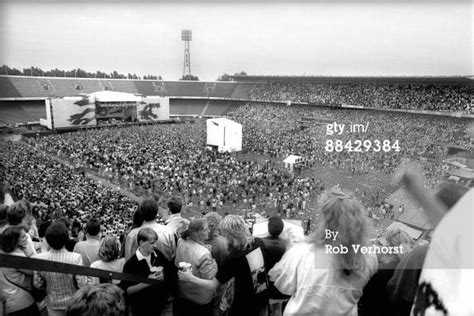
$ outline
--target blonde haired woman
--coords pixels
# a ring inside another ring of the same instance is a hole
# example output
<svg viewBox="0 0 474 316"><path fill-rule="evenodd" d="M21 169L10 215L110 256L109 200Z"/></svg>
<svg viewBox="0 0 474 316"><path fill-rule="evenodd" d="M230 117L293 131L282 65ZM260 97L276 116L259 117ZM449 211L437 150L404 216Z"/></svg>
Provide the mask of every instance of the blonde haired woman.
<svg viewBox="0 0 474 316"><path fill-rule="evenodd" d="M357 315L357 303L362 294L362 290L377 269L377 257L373 254L364 254L359 251L354 251L353 245L367 246L367 238L368 224L364 215L362 206L355 198L348 196L341 192L333 192L323 204L320 227L306 242L297 244L287 251L281 260L270 270L269 275L275 286L280 292L291 296L283 315ZM329 230L333 235L328 235ZM344 251L337 253L339 249Z"/></svg>
<svg viewBox="0 0 474 316"><path fill-rule="evenodd" d="M101 242L98 252L98 256L100 260L93 262L90 267L105 270L122 273L125 262L125 258L119 258L120 252L120 244L117 238L113 236L106 236ZM106 283L108 280L93 277L91 283L93 284ZM118 280L112 280L112 284L118 284L121 282Z"/></svg>

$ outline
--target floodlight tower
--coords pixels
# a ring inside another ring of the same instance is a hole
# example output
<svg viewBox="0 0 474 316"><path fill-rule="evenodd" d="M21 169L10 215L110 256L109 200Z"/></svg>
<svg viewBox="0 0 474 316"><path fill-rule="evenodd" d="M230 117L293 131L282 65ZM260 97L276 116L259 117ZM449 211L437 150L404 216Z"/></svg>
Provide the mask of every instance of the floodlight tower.
<svg viewBox="0 0 474 316"><path fill-rule="evenodd" d="M183 79L184 78L188 76L191 76L191 69L190 48L190 43L192 40L192 30L186 29L188 30L182 30L182 41L186 42L185 43L184 54Z"/></svg>

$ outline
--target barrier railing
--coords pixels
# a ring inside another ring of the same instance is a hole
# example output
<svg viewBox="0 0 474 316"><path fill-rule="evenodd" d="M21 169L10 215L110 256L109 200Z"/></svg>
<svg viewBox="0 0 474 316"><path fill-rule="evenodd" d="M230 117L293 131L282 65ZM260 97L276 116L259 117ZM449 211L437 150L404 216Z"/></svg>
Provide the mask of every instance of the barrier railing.
<svg viewBox="0 0 474 316"><path fill-rule="evenodd" d="M87 267L40 259L23 257L5 254L0 254L0 267L13 268L27 270L52 272L95 277L109 280L113 279L138 283L157 284L161 284L162 281L158 281L137 275L115 272Z"/></svg>

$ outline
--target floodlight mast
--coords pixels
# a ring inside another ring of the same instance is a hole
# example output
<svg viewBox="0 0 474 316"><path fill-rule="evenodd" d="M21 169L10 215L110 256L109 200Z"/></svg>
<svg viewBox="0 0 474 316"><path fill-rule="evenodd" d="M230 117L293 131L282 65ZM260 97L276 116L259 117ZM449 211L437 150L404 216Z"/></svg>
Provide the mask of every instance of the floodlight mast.
<svg viewBox="0 0 474 316"><path fill-rule="evenodd" d="M184 55L183 78L189 77L191 76L191 72L190 43L192 40L192 30L186 29L187 30L182 30L182 42L183 40L185 42Z"/></svg>

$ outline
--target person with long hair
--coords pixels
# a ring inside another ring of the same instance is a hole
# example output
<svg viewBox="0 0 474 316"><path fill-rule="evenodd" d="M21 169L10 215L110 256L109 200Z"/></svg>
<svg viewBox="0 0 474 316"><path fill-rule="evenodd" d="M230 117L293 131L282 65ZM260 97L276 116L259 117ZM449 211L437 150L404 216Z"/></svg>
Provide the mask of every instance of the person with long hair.
<svg viewBox="0 0 474 316"><path fill-rule="evenodd" d="M217 266L216 262L213 258L210 249L203 243L208 239L209 233L208 222L204 219L193 219L190 223L187 229L182 233L182 237L178 243L175 261L176 267L181 262L190 263L192 272L197 277L210 280L214 278L217 272ZM203 288L187 282L178 282L178 297L175 301L175 315L211 315L213 308L212 300L216 291Z"/></svg>
<svg viewBox="0 0 474 316"><path fill-rule="evenodd" d="M282 293L291 296L283 315L357 315L357 303L362 294L362 290L377 269L377 259L375 254L364 254L359 251L355 251L353 246L366 246L368 242L368 223L364 214L362 205L356 199L341 192L332 192L322 206L321 222L318 230L308 238L306 242L296 244L290 249L285 254L269 273L270 280L274 282L275 287ZM348 250L337 253L336 248ZM328 231L332 233L328 239Z"/></svg>
<svg viewBox="0 0 474 316"><path fill-rule="evenodd" d="M122 272L125 262L125 258L119 258L120 252L120 244L118 240L115 236L106 236L101 242L98 252L98 258L100 259L92 263L90 267L105 270L116 272ZM107 280L100 279L94 277L92 283L95 284L102 283L106 283ZM112 280L112 283L118 284L121 282L118 280Z"/></svg>
<svg viewBox="0 0 474 316"><path fill-rule="evenodd" d="M217 273L215 278L209 280L197 277L190 271L179 271L178 274L180 281L189 282L204 288L215 291L220 285L225 284L234 278L234 300L230 307L229 314L231 316L241 315L258 316L267 314L268 304L268 284L265 271L263 244L256 239L253 239L243 218L237 215L228 215L223 219L219 225L219 231L223 237L228 240L229 250L229 254L222 266Z"/></svg>

